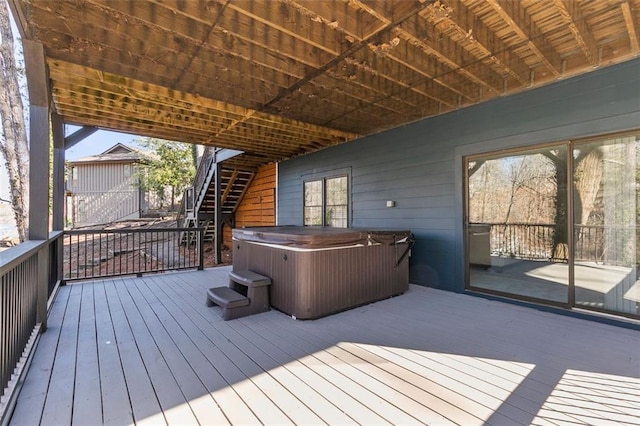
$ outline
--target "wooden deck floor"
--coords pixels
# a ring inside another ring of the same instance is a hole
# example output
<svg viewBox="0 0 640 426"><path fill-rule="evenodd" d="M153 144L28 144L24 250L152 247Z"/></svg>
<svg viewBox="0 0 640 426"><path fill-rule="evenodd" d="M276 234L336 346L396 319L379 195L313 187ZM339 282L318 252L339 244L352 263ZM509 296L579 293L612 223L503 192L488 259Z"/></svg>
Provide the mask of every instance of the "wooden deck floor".
<svg viewBox="0 0 640 426"><path fill-rule="evenodd" d="M232 321L221 322L219 308L205 308L205 288L226 284L227 267L202 271L110 280L63 286L51 310L48 330L42 337L12 418L13 425L120 424L259 424L481 424L502 425L525 424L640 424L640 332L538 311L493 301L413 286L407 294L315 321L296 321L277 311Z"/></svg>

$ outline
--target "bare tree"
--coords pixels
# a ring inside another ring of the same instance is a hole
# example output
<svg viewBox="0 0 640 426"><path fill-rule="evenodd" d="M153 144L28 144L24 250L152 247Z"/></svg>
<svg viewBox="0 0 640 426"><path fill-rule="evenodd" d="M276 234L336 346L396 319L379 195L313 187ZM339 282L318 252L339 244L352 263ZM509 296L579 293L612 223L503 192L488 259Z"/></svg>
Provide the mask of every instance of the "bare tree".
<svg viewBox="0 0 640 426"><path fill-rule="evenodd" d="M0 88L0 117L2 121L2 133L0 139L0 152L4 158L8 173L12 206L20 241L25 241L27 237L28 218L29 170L29 148L25 123L24 109L20 91L13 38L8 9L6 1L0 0Z"/></svg>

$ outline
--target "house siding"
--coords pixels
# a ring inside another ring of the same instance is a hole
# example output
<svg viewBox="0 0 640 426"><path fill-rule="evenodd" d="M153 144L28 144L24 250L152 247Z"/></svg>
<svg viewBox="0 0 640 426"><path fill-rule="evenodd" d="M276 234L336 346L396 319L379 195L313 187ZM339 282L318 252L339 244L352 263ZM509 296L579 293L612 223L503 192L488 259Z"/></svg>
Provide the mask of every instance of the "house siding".
<svg viewBox="0 0 640 426"><path fill-rule="evenodd" d="M351 182L351 209L350 226L398 229L409 229L418 237L412 253L410 278L412 283L455 291L464 290L463 211L463 156L485 152L640 128L640 58L542 87L480 104L376 134L281 163L278 169L278 225L302 225L303 217L302 182L306 175L328 173L338 169L349 169ZM388 209L385 205L387 200L396 201L396 207Z"/></svg>
<svg viewBox="0 0 640 426"><path fill-rule="evenodd" d="M97 164L79 164L73 165L77 170L77 179L75 183L71 172L68 183L68 187L73 196L74 222L73 227L79 227L106 223L119 220L140 218L140 192L135 174L135 166L131 163L99 163ZM129 167L129 175L125 175L125 167ZM81 211L80 203L84 203L84 210Z"/></svg>
<svg viewBox="0 0 640 426"><path fill-rule="evenodd" d="M261 167L257 170L256 174L235 213L235 224L236 228L255 226L271 226L275 225L275 198L276 176L276 164L270 164ZM231 248L232 236L232 230L225 225L224 230L223 243Z"/></svg>

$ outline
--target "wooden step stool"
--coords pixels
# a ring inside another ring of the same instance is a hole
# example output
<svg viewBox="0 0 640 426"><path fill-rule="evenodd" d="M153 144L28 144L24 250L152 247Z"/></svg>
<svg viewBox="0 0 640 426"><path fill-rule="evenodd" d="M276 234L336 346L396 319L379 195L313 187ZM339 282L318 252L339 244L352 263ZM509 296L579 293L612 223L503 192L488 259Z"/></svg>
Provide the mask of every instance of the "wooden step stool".
<svg viewBox="0 0 640 426"><path fill-rule="evenodd" d="M223 311L223 318L225 321L259 313L269 311L270 307L269 300L269 285L271 285L271 279L251 271L245 270L240 271L232 271L229 275L230 281L228 287L222 287L210 288L207 292L206 306L219 305Z"/></svg>

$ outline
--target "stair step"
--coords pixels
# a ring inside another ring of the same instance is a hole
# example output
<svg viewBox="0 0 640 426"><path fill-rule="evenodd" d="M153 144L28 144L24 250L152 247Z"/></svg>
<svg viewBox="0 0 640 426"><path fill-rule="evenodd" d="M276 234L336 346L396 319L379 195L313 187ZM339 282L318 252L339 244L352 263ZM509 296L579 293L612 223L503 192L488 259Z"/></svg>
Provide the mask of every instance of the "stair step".
<svg viewBox="0 0 640 426"><path fill-rule="evenodd" d="M229 274L230 280L239 284L243 285L247 287L259 287L264 286L271 285L271 280L270 278L248 270L239 270L237 271L231 271Z"/></svg>
<svg viewBox="0 0 640 426"><path fill-rule="evenodd" d="M230 309L249 305L250 301L248 298L228 287L216 287L208 289L207 296L210 301L223 308Z"/></svg>

